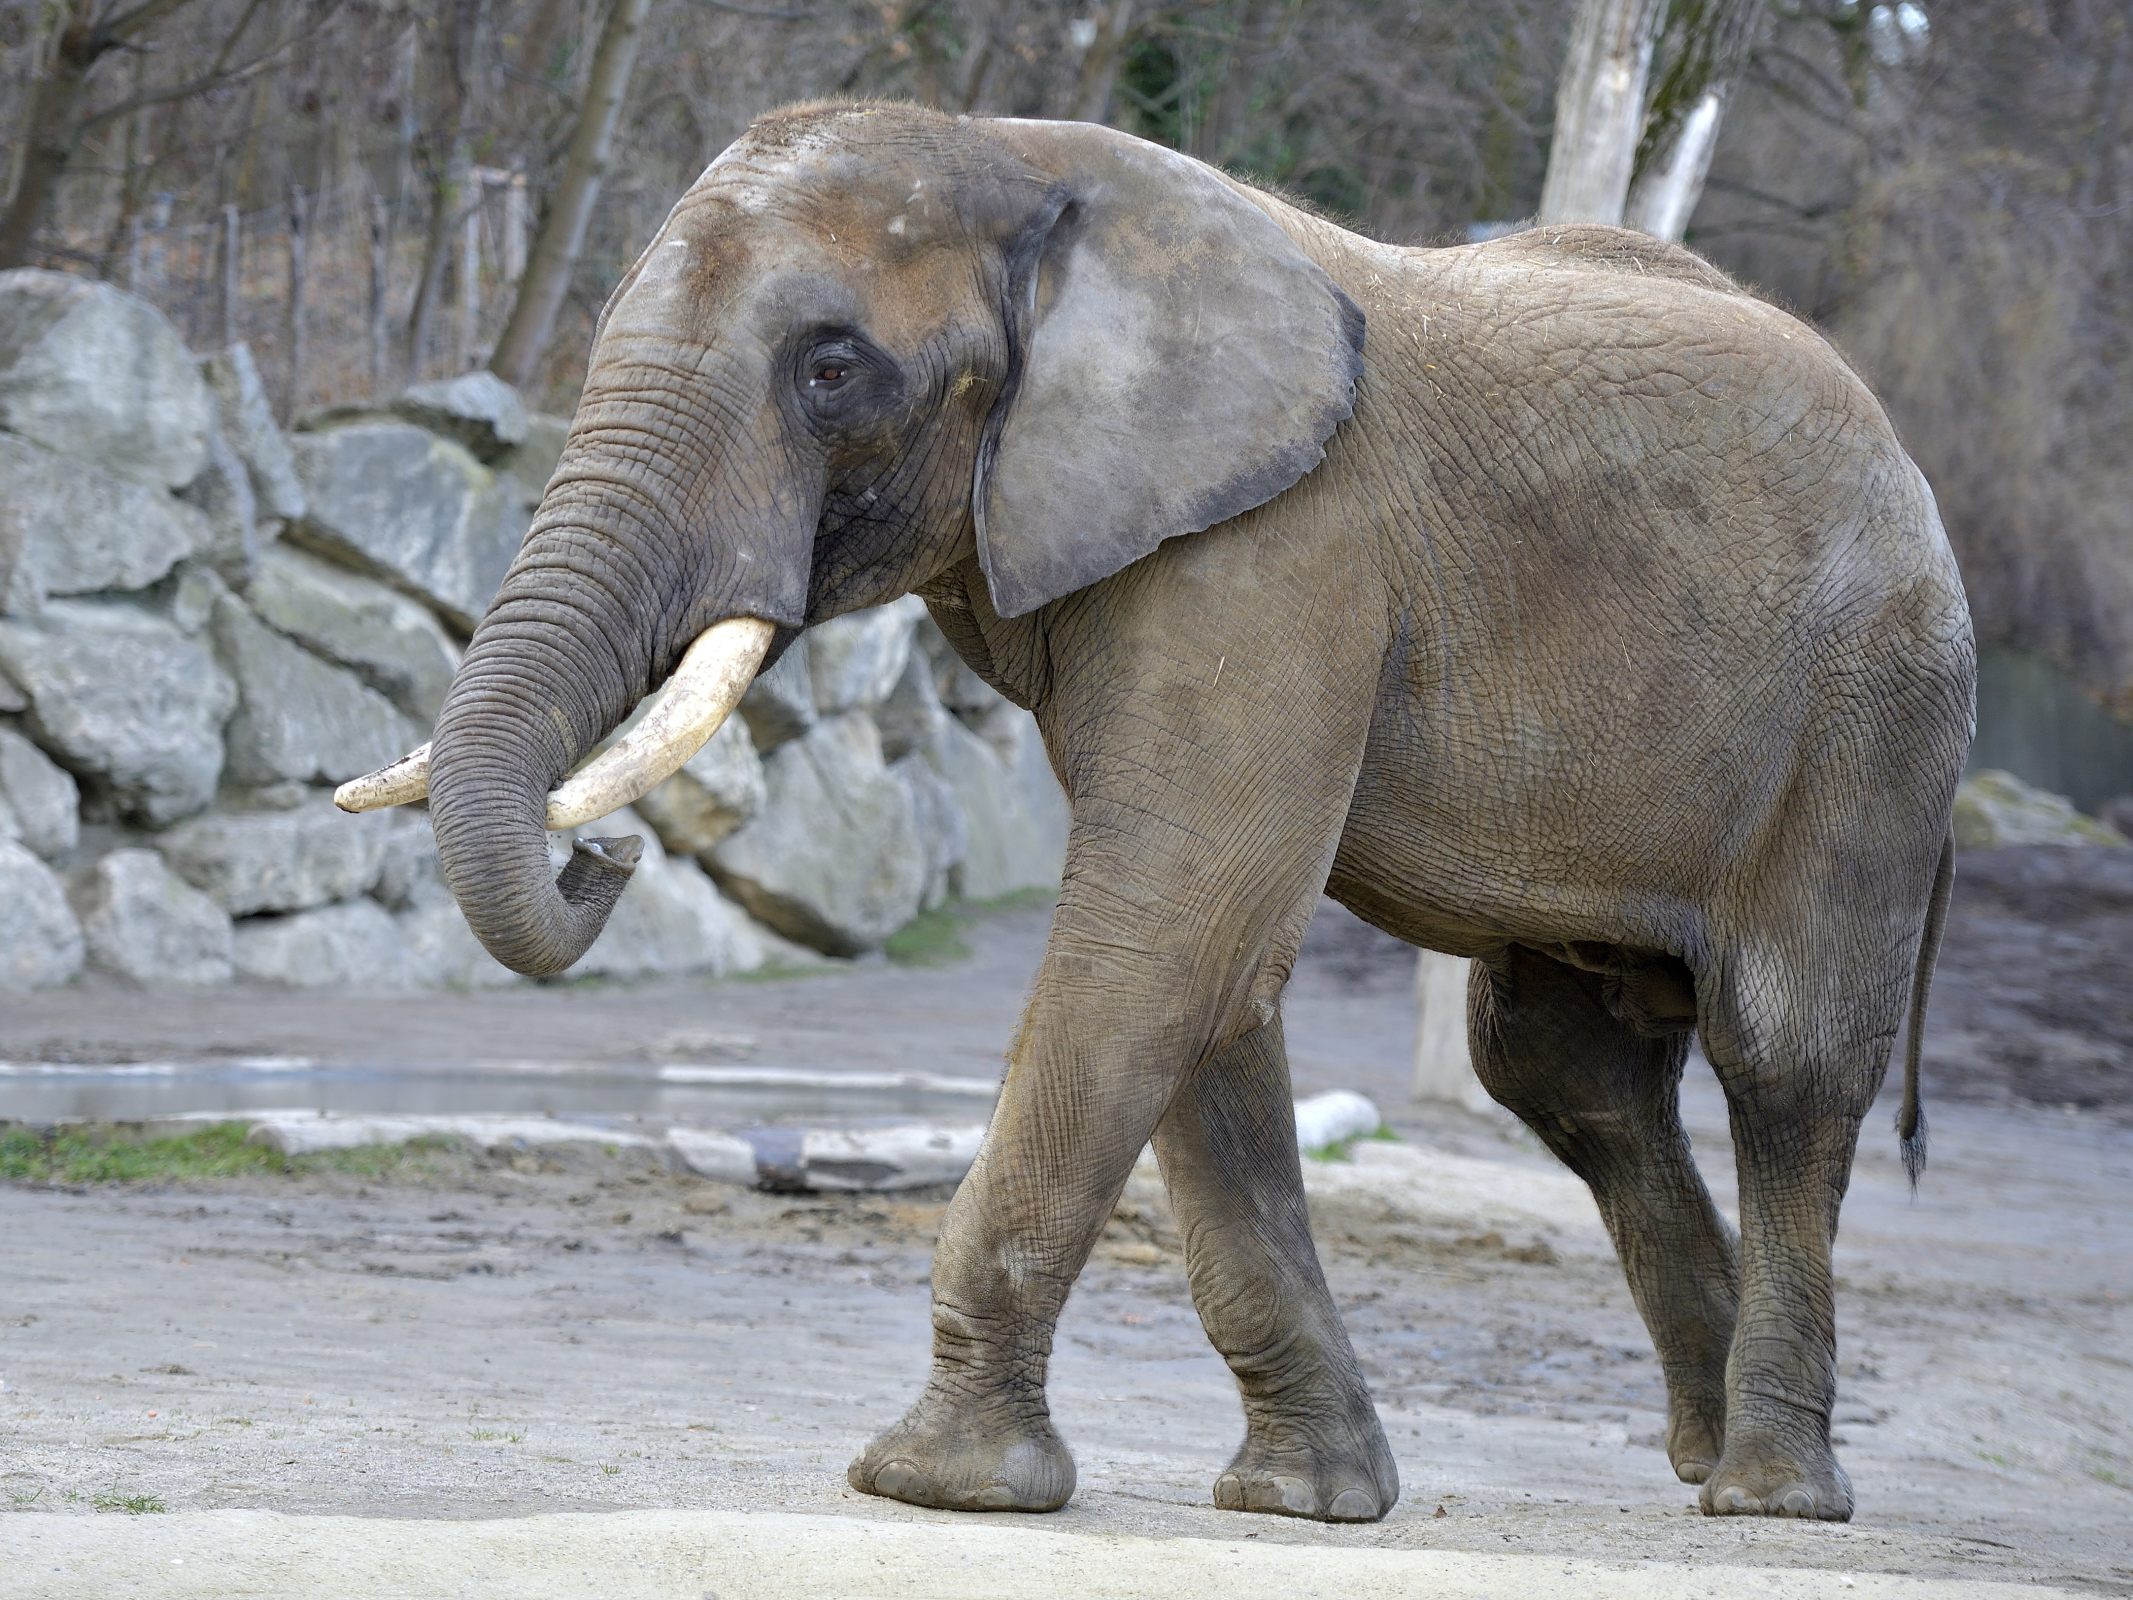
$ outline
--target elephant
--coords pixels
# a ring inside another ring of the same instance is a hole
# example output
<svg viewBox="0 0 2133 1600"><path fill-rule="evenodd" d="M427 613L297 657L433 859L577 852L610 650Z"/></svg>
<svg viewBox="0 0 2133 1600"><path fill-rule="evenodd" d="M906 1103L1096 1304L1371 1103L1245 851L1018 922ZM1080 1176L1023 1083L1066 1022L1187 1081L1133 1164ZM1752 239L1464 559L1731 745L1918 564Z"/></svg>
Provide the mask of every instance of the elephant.
<svg viewBox="0 0 2133 1600"><path fill-rule="evenodd" d="M1951 802L1973 729L1975 651L1963 588L1929 488L1868 388L1818 334L1684 249L1606 226L1535 227L1480 245L1394 248L1170 150L1097 125L948 115L901 104L836 102L765 114L707 167L606 302L562 459L421 751L346 788L351 809L428 798L444 878L486 949L520 973L557 974L582 955L628 882L639 840L582 839L557 874L546 834L621 806L700 748L747 683L811 624L915 591L962 661L1034 716L1072 815L1058 908L982 1149L943 1216L932 1275L932 1369L918 1400L851 1464L856 1489L933 1508L1044 1511L1068 1501L1077 1475L1045 1395L1056 1318L1139 1154L1152 1142L1179 1222L1193 1303L1242 1394L1244 1441L1211 1488L1217 1507L1341 1521L1381 1519L1398 1500L1397 1469L1310 1237L1292 1111L1280 1000L1321 893L1411 944L1470 958L1469 1037L1481 1081L1591 1188L1664 1371L1669 1462L1707 1512L1848 1519L1854 1492L1830 1445L1836 1363L1831 1248L1861 1126L1909 1016L1900 1139L1914 1178L1924 1153L1917 1037L1952 877ZM1739 1167L1737 1236L1698 1177L1677 1100L1692 1038L1721 1083ZM555 787L655 689L654 709L621 742Z"/></svg>

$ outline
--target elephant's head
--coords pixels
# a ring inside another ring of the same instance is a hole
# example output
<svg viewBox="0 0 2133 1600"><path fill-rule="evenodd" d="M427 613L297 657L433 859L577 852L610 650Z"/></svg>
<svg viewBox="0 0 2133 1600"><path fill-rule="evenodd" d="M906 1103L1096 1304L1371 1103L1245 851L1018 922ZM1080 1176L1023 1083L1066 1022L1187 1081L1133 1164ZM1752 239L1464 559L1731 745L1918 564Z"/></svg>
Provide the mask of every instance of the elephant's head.
<svg viewBox="0 0 2133 1600"><path fill-rule="evenodd" d="M1361 364L1362 315L1257 203L1207 167L1098 126L949 118L907 107L837 106L782 111L757 122L686 193L604 308L568 444L524 543L468 649L426 750L342 790L348 810L429 797L445 878L482 943L505 965L532 975L565 970L594 940L636 861L636 840L588 843L552 878L546 834L629 804L709 739L761 665L808 624L909 592L976 554L999 614L1015 617L1109 576L1172 536L1211 526L1271 498L1308 471L1349 409ZM663 681L663 698L638 728L549 796L576 763Z"/></svg>

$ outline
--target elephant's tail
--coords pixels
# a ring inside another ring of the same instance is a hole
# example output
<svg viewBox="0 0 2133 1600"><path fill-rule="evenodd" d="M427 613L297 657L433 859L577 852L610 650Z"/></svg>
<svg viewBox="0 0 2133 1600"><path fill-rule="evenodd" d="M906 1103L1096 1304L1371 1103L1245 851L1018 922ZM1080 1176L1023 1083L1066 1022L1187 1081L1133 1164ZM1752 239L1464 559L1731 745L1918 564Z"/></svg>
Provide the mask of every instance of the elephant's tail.
<svg viewBox="0 0 2133 1600"><path fill-rule="evenodd" d="M1952 830L1943 842L1916 960L1908 1019L1902 1100L1897 1120L1903 1162L1914 1194L1926 1163L1927 1125L1920 1097L1920 1063L1924 1020L1933 974L1939 951L1953 881L1955 843Z"/></svg>

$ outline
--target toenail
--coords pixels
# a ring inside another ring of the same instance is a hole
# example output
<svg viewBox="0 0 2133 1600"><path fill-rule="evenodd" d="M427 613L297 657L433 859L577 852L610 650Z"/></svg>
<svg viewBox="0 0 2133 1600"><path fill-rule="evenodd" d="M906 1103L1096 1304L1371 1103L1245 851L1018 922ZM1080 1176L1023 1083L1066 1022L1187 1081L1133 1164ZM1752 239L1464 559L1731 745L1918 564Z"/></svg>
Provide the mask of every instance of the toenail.
<svg viewBox="0 0 2133 1600"><path fill-rule="evenodd" d="M1781 1499L1779 1508L1784 1515L1804 1518L1813 1516L1815 1511L1814 1498L1807 1489L1800 1487L1794 1487L1786 1492Z"/></svg>
<svg viewBox="0 0 2133 1600"><path fill-rule="evenodd" d="M1005 1484L992 1484L979 1492L971 1502L979 1509L992 1510L1004 1510L1015 1509L1017 1502L1013 1490Z"/></svg>
<svg viewBox="0 0 2133 1600"><path fill-rule="evenodd" d="M1292 1513L1300 1515L1309 1515L1317 1509L1317 1498L1310 1485L1302 1479L1291 1476L1282 1476L1274 1479L1274 1487L1278 1491L1283 1508Z"/></svg>
<svg viewBox="0 0 2133 1600"><path fill-rule="evenodd" d="M1213 1499L1217 1508L1227 1510L1241 1510L1245 1508L1245 1497L1242 1479L1236 1473L1223 1473L1215 1482L1213 1489Z"/></svg>
<svg viewBox="0 0 2133 1600"><path fill-rule="evenodd" d="M877 1469L874 1480L876 1492L885 1496L915 1503L931 1500L931 1486L924 1474L913 1463L903 1460L894 1460Z"/></svg>
<svg viewBox="0 0 2133 1600"><path fill-rule="evenodd" d="M1379 1516L1379 1510L1376 1498L1360 1488L1349 1488L1339 1493L1329 1505L1328 1514L1332 1519L1350 1521L1373 1521Z"/></svg>

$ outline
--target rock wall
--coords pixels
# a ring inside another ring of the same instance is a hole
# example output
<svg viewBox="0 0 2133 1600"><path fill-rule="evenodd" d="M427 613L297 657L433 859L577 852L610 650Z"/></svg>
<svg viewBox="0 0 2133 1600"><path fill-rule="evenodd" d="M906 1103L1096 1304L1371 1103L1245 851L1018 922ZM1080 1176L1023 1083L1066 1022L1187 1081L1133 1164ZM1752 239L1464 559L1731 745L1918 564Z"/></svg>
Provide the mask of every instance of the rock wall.
<svg viewBox="0 0 2133 1600"><path fill-rule="evenodd" d="M344 816L330 805L331 786L391 760L427 736L466 639L518 546L561 449L566 423L527 412L514 392L485 372L418 386L385 407L318 412L284 435L243 346L197 359L155 309L102 283L27 270L0 274L0 989L64 984L89 969L141 984L471 986L514 981L475 942L441 884L423 812ZM925 908L1058 883L1067 816L1031 721L964 669L912 599L812 629L750 692L736 716L686 769L598 832L645 834L645 863L579 973L617 978L746 971L773 959L869 952Z"/></svg>

